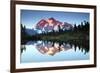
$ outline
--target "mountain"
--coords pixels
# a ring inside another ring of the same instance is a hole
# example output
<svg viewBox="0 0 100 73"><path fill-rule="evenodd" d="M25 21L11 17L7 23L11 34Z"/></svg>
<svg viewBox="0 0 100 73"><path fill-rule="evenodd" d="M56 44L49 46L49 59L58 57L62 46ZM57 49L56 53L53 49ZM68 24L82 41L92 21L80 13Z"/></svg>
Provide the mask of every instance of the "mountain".
<svg viewBox="0 0 100 73"><path fill-rule="evenodd" d="M37 34L37 31L33 29L26 28L26 30L25 30L28 35L33 35Z"/></svg>
<svg viewBox="0 0 100 73"><path fill-rule="evenodd" d="M63 22L59 21L52 17L47 19L42 19L36 24L36 28L43 31L53 31L51 30L59 31L59 28L65 30L69 30L73 28L72 24L71 24L67 22Z"/></svg>

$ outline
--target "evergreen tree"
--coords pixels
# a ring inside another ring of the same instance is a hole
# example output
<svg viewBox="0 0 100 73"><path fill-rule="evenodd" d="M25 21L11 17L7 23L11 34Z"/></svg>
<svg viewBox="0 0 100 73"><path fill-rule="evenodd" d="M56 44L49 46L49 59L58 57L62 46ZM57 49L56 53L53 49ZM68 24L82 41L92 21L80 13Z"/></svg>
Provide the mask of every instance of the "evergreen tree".
<svg viewBox="0 0 100 73"><path fill-rule="evenodd" d="M74 26L74 31L77 31L77 27L75 23Z"/></svg>

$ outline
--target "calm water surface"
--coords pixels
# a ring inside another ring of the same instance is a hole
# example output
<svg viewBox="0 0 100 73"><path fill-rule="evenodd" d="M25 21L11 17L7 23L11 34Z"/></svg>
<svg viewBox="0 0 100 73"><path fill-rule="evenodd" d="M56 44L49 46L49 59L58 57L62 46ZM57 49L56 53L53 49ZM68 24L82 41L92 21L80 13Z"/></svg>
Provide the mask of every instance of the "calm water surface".
<svg viewBox="0 0 100 73"><path fill-rule="evenodd" d="M36 62L45 62L60 61L64 61L79 60L88 60L89 58L89 42L85 41L81 41L75 42L77 41L69 42L59 42L43 41L30 41L25 44L22 44L21 47L21 63L25 63Z"/></svg>

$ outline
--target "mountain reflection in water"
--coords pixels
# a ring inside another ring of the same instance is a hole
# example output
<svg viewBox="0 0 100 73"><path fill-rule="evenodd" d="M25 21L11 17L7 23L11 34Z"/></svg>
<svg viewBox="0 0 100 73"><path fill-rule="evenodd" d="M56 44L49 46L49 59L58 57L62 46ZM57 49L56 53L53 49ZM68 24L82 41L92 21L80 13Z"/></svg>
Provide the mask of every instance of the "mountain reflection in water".
<svg viewBox="0 0 100 73"><path fill-rule="evenodd" d="M40 42L42 43L38 43L36 46L37 49L40 53L45 54L52 55L52 56L56 54L57 53L61 52L62 51L66 51L72 49L70 45L68 44L63 43L61 44L57 42L53 43L55 42Z"/></svg>

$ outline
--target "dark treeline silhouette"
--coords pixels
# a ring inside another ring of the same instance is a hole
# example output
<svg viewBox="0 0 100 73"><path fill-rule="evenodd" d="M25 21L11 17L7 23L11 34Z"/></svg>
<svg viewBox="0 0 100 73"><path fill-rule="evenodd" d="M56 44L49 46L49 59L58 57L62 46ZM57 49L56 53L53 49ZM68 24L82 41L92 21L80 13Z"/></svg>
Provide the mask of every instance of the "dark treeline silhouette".
<svg viewBox="0 0 100 73"><path fill-rule="evenodd" d="M31 40L35 40L36 41L40 39L41 38L37 35L32 35L32 36L28 34L27 35L26 28L26 27L21 24L21 44L25 44L27 42Z"/></svg>
<svg viewBox="0 0 100 73"><path fill-rule="evenodd" d="M83 32L87 34L89 33L89 22L85 21L84 22L80 22L82 23L77 26L76 25L75 23L74 27L74 31L77 32Z"/></svg>

